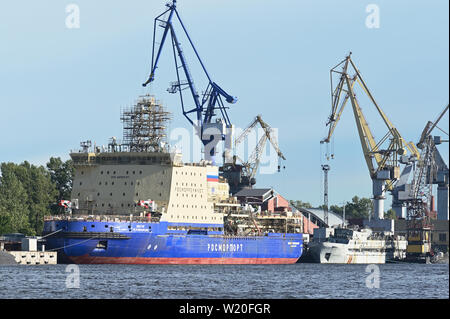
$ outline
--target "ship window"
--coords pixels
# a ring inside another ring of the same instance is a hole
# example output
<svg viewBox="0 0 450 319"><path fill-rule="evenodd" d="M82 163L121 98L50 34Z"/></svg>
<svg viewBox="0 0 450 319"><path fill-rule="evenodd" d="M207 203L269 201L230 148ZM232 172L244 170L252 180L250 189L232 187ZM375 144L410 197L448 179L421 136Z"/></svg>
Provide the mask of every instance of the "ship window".
<svg viewBox="0 0 450 319"><path fill-rule="evenodd" d="M101 171L101 174L103 174L103 171Z"/></svg>
<svg viewBox="0 0 450 319"><path fill-rule="evenodd" d="M107 171L107 174L109 174L109 171Z"/></svg>
<svg viewBox="0 0 450 319"><path fill-rule="evenodd" d="M129 172L127 170L126 172L127 176Z"/></svg>
<svg viewBox="0 0 450 319"><path fill-rule="evenodd" d="M96 226L93 224L92 223L91 228L94 228Z"/></svg>
<svg viewBox="0 0 450 319"><path fill-rule="evenodd" d="M121 207L124 207L124 204L122 202Z"/></svg>
<svg viewBox="0 0 450 319"><path fill-rule="evenodd" d="M112 193L110 193L110 196L112 196Z"/></svg>
<svg viewBox="0 0 450 319"><path fill-rule="evenodd" d="M81 181L79 185L82 185L82 183Z"/></svg>
<svg viewBox="0 0 450 319"><path fill-rule="evenodd" d="M125 193L123 193L123 196L125 196Z"/></svg>
<svg viewBox="0 0 450 319"><path fill-rule="evenodd" d="M103 183L99 182L99 186L100 185Z"/></svg>
<svg viewBox="0 0 450 319"><path fill-rule="evenodd" d="M112 185L114 185L114 182L112 182Z"/></svg>
<svg viewBox="0 0 450 319"><path fill-rule="evenodd" d="M162 195L160 192L159 194L160 198Z"/></svg>
<svg viewBox="0 0 450 319"><path fill-rule="evenodd" d="M130 185L133 185L133 182L131 182Z"/></svg>
<svg viewBox="0 0 450 319"><path fill-rule="evenodd" d="M139 174L142 174L142 171L139 171Z"/></svg>
<svg viewBox="0 0 450 319"><path fill-rule="evenodd" d="M113 232L114 231L112 225L110 228L110 232Z"/></svg>
<svg viewBox="0 0 450 319"><path fill-rule="evenodd" d="M78 193L78 196L80 196L80 193Z"/></svg>
<svg viewBox="0 0 450 319"><path fill-rule="evenodd" d="M102 207L104 207L104 203L102 203Z"/></svg>
<svg viewBox="0 0 450 319"><path fill-rule="evenodd" d="M135 174L135 171L133 171L133 174Z"/></svg>
<svg viewBox="0 0 450 319"><path fill-rule="evenodd" d="M116 171L113 171L113 174L116 174Z"/></svg>
<svg viewBox="0 0 450 319"><path fill-rule="evenodd" d="M87 231L86 226L83 226L83 232L86 232Z"/></svg>
<svg viewBox="0 0 450 319"><path fill-rule="evenodd" d="M100 196L100 193L97 193L97 196Z"/></svg>
<svg viewBox="0 0 450 319"><path fill-rule="evenodd" d="M137 196L139 196L137 192L136 195Z"/></svg>
<svg viewBox="0 0 450 319"><path fill-rule="evenodd" d="M127 182L125 182L124 185L127 185Z"/></svg>
<svg viewBox="0 0 450 319"><path fill-rule="evenodd" d="M81 172L82 176L84 173L82 170Z"/></svg>
<svg viewBox="0 0 450 319"><path fill-rule="evenodd" d="M140 182L137 182L138 187L140 184Z"/></svg>

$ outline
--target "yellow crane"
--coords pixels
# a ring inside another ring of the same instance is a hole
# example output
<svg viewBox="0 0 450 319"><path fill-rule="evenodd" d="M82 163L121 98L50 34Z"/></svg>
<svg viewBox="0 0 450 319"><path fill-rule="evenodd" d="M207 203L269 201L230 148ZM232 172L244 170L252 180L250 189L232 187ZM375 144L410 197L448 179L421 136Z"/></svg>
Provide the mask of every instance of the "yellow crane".
<svg viewBox="0 0 450 319"><path fill-rule="evenodd" d="M327 137L320 143L329 143L347 102L349 99L351 103L363 153L373 184L374 214L375 218L380 219L384 219L384 202L386 190L392 190L393 186L400 175L399 163L408 161L413 157L420 158L420 154L415 146L412 142L407 143L376 102L372 94L368 88L359 71L352 60L350 53L346 58L333 68L330 72L332 103L332 110L327 123L329 130ZM371 131L357 99L354 88L357 83L360 86L371 102L382 119L388 131L377 142ZM337 85L333 89L333 78L337 75L339 79ZM349 73L353 71L354 75ZM408 151L410 155L408 158Z"/></svg>

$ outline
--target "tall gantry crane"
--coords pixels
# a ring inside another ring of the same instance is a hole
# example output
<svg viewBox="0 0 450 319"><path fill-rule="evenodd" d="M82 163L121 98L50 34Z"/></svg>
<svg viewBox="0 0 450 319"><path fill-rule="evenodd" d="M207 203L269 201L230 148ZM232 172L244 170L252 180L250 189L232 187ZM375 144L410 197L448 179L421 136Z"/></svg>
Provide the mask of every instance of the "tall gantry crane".
<svg viewBox="0 0 450 319"><path fill-rule="evenodd" d="M212 161L215 165L215 159L216 147L219 141L224 140L226 149L231 147L232 135L233 129L222 98L227 102L232 104L237 102L237 98L230 95L211 79L182 21L176 8L176 0L174 0L166 5L168 9L154 19L154 27L153 38L151 71L148 80L142 85L145 86L154 81L156 71L163 47L169 34L170 35L174 57L177 81L172 82L168 90L169 93L179 93L180 97L183 114L194 127L204 146L205 150L205 160ZM196 88L183 51L174 28L173 22L175 16L178 20L197 58L208 81L207 87L200 96ZM192 108L187 108L183 94L184 89L189 89L193 99L194 105ZM163 32L160 42L156 42L156 33L157 25L163 28ZM222 116L216 118L213 122L217 109ZM184 79L180 76L184 73ZM168 15L167 19L162 18Z"/></svg>
<svg viewBox="0 0 450 319"><path fill-rule="evenodd" d="M261 115L257 115L253 121L248 126L234 141L234 149L236 150L239 144L242 143L252 130L259 124L261 127L264 133L259 140L255 148L249 157L247 161L242 160L238 155L233 155L233 163L224 163L224 165L221 169L223 177L227 179L230 185L230 192L233 194L245 187L251 187L256 183L255 176L257 172L263 152L265 148L267 140L268 140L275 150L279 159L280 158L286 160L278 145L274 131L267 123L263 121ZM240 164L236 163L238 159L242 163ZM278 165L278 170L280 169L280 165Z"/></svg>
<svg viewBox="0 0 450 319"><path fill-rule="evenodd" d="M435 145L449 140L443 140L439 137L430 135L449 108L448 104L439 115L437 120L434 122L429 121L426 125L416 146L421 150L421 158L418 162L411 185L410 192L410 210L409 215L413 216L418 215L423 216L425 212L431 211L432 199L432 184L446 184L447 188L447 192L444 197L447 197L447 203L442 208L447 211L447 220L448 218L448 168Z"/></svg>
<svg viewBox="0 0 450 319"><path fill-rule="evenodd" d="M438 184L438 219L448 220L448 168L435 145L444 142L439 136L432 136L431 133L448 110L448 104L439 115L435 122L428 121L421 135L417 146L421 151L420 159L417 161L411 184L409 184L409 192L403 201L405 202L407 211L407 238L408 242L407 255L407 259L412 260L427 260L433 253L431 245L431 232L433 228L431 221L432 218L433 202L432 190L433 184Z"/></svg>
<svg viewBox="0 0 450 319"><path fill-rule="evenodd" d="M346 58L333 68L330 71L332 106L331 114L326 125L330 127L327 137L320 142L325 143L330 143L332 135L341 117L343 111L348 100L350 100L352 107L362 149L372 182L373 187L374 215L376 219L384 219L384 202L386 190L391 191L400 174L399 163L409 161L421 156L412 142L406 143L398 131L378 105L363 79L359 71L352 60L350 53ZM388 131L377 142L371 131L357 99L354 88L358 83L371 102L382 119ZM333 85L333 76L338 76L339 80L335 88ZM352 70L355 74L349 74Z"/></svg>

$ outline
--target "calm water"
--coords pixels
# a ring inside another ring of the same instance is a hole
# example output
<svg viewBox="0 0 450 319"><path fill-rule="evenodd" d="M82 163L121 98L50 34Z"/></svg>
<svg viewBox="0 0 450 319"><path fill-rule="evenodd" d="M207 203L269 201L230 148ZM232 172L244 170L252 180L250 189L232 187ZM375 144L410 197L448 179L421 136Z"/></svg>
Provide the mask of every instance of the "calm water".
<svg viewBox="0 0 450 319"><path fill-rule="evenodd" d="M418 264L391 264L379 265L379 288L366 288L366 277L376 275L366 271L366 265L341 265L295 264L293 265L118 265L79 265L79 288L66 288L66 277L73 273L66 272L67 265L25 266L0 266L0 298L165 298L204 298L208 299L223 298L263 299L270 298L294 299L307 298L449 298L449 264L422 265ZM68 279L69 284L74 282Z"/></svg>

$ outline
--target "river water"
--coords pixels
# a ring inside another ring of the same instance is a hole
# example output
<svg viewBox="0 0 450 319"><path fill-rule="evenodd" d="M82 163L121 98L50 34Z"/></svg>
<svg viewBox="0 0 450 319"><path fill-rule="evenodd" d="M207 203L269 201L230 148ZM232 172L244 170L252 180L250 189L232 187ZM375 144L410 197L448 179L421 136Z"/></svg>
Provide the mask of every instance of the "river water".
<svg viewBox="0 0 450 319"><path fill-rule="evenodd" d="M276 299L337 298L341 299L372 298L449 298L449 264L415 264L349 265L298 264L289 265L62 265L44 265L32 266L28 265L0 266L0 298L23 298L70 299L74 298L105 299L111 298L192 299Z"/></svg>

